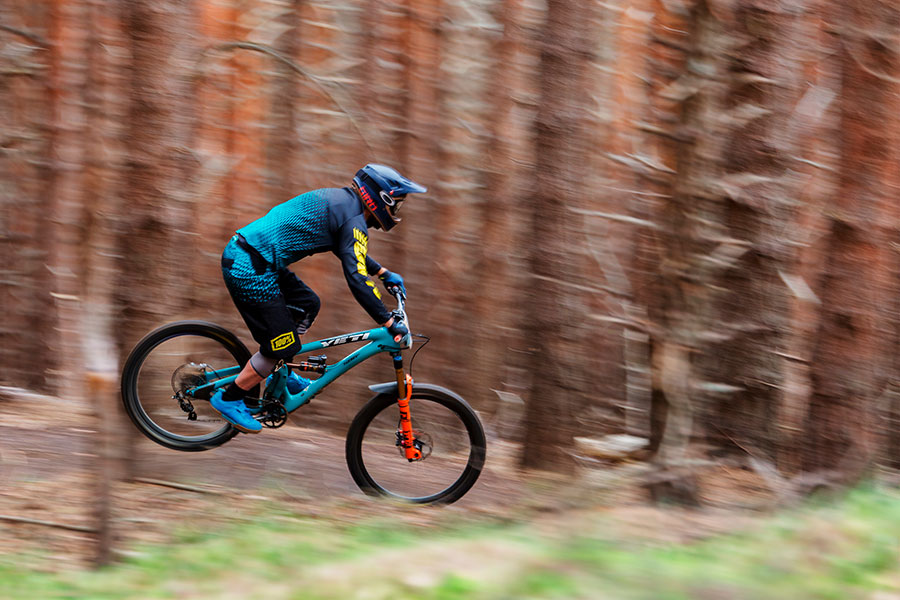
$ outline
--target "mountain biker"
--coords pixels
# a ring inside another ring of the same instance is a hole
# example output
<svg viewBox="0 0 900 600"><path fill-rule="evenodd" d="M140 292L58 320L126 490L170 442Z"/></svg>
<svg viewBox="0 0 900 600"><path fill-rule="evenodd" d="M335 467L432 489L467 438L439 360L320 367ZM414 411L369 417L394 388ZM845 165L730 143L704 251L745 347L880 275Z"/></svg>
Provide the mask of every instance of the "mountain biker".
<svg viewBox="0 0 900 600"><path fill-rule="evenodd" d="M398 343L409 332L404 324L393 319L370 276L378 276L386 286L399 286L405 294L403 278L383 267L368 254L368 226L388 231L401 220L396 215L407 194L427 192L426 188L403 176L391 167L369 163L357 172L350 187L319 189L305 193L274 207L263 217L238 230L225 247L222 257L223 277L233 301L259 347L232 384L212 396L211 405L229 422L241 431L255 433L263 427L251 414L243 401L246 393L271 373L279 361L292 358L301 346L300 337L310 327L320 308L319 297L286 267L309 255L330 251L340 259L345 277L356 300L377 323L387 328ZM287 382L290 393L300 393L310 382L291 372Z"/></svg>

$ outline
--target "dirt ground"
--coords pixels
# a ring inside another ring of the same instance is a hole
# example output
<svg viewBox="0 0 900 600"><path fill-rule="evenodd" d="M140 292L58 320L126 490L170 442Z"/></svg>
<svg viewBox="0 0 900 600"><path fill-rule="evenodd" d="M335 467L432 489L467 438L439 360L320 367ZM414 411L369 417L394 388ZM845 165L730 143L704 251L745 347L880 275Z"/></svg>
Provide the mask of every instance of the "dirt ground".
<svg viewBox="0 0 900 600"><path fill-rule="evenodd" d="M595 465L580 469L578 480L562 483L546 477L524 477L514 468L515 446L489 438L487 466L473 489L454 505L437 509L386 506L361 494L346 469L343 437L303 426L302 415L296 415L282 428L251 436L242 434L218 449L196 453L181 453L158 446L131 428L134 452L131 483L115 482L112 498L116 553L128 555L147 543L165 543L185 527L206 530L243 518L253 518L269 501L299 514L357 521L384 516L387 509L400 519L426 522L455 516L503 520L588 509L612 511L623 535L682 541L743 526L755 513L746 510L748 497L765 498L765 489L751 473L737 469L710 473L704 486L708 506L702 511L657 508L648 504L644 495L627 479L627 468ZM96 418L73 409L62 399L32 395L4 388L0 395L0 555L16 555L17 564L52 570L87 566L95 550L95 515L98 464ZM16 522L16 518L43 521L57 525Z"/></svg>

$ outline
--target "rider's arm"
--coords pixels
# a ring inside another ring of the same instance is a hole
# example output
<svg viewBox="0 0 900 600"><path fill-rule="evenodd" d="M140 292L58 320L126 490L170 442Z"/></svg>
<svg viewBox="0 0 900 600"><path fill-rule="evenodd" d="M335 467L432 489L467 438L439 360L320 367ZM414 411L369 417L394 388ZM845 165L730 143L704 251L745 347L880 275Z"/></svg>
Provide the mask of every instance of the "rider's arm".
<svg viewBox="0 0 900 600"><path fill-rule="evenodd" d="M391 323L392 316L381 300L378 290L368 276L370 272L367 266L368 235L364 219L360 215L350 219L341 226L337 234L334 253L340 258L346 280L356 300L377 323L387 326Z"/></svg>
<svg viewBox="0 0 900 600"><path fill-rule="evenodd" d="M367 255L365 262L367 272L369 276L376 276L387 270L381 266L378 262L374 260L371 256Z"/></svg>

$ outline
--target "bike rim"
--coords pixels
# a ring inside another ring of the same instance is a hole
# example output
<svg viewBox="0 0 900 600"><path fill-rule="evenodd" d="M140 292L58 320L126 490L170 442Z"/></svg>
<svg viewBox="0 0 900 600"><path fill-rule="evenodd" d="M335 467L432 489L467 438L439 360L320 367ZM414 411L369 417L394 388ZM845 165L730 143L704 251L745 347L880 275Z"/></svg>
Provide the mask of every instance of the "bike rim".
<svg viewBox="0 0 900 600"><path fill-rule="evenodd" d="M428 455L423 460L408 462L397 443L398 411L396 403L390 403L376 413L363 432L359 451L360 465L370 485L382 494L406 501L428 503L445 497L470 474L474 451L470 433L463 418L453 409L432 399L413 397L410 402L413 430Z"/></svg>

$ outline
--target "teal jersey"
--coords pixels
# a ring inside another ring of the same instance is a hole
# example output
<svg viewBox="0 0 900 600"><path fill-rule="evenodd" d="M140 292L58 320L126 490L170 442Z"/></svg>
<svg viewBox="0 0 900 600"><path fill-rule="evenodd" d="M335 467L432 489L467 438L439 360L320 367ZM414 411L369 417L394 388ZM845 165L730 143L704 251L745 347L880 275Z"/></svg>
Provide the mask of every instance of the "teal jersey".
<svg viewBox="0 0 900 600"><path fill-rule="evenodd" d="M352 190L346 187L319 189L305 193L274 207L265 216L236 231L265 261L265 269L274 273L307 256L323 252L333 252L341 261L345 277L355 298L376 322L384 323L392 316L384 305L374 284L368 277L381 269L380 265L368 255L368 232L361 204ZM255 272L230 273L232 277L248 281L263 277L265 273ZM248 283L240 287L246 287L250 295L266 301L263 293ZM271 285L266 285L267 290L273 294L276 290ZM234 268L242 263L233 263Z"/></svg>

